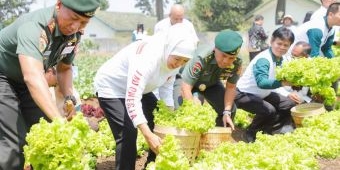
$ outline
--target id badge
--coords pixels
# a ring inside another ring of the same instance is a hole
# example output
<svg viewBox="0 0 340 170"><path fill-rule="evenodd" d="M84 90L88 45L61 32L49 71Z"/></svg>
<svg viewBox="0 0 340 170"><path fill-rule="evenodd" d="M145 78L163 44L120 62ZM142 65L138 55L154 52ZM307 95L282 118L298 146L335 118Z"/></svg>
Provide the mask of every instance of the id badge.
<svg viewBox="0 0 340 170"><path fill-rule="evenodd" d="M72 52L75 47L76 46L67 46L69 47L65 47L63 50L61 54L63 55L64 54L68 54Z"/></svg>

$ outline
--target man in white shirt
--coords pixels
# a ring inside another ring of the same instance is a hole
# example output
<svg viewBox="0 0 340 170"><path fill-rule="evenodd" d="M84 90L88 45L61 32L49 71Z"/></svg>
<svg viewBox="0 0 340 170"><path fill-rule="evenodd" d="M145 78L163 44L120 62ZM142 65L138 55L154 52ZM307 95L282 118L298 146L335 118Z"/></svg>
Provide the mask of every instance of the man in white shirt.
<svg viewBox="0 0 340 170"><path fill-rule="evenodd" d="M154 34L160 31L162 31L166 30L171 26L178 23L182 23L186 25L190 31L191 35L192 33L192 37L197 43L199 40L193 25L190 21L184 18L184 8L182 5L178 4L175 4L171 7L169 17L166 18L160 21L155 25L154 30Z"/></svg>
<svg viewBox="0 0 340 170"><path fill-rule="evenodd" d="M274 92L278 93L293 100L296 104L299 104L305 102L309 103L312 99L306 94L308 94L309 88L308 87L304 87L297 89L295 87L289 86L283 86L274 90ZM303 41L298 41L293 47L291 53L287 53L287 54L283 56L283 63L292 61L293 60L299 58L308 58L311 51L311 47L308 43Z"/></svg>
<svg viewBox="0 0 340 170"><path fill-rule="evenodd" d="M319 9L314 12L311 17L311 20L318 18L321 18L327 15L326 14L328 8L331 4L336 2L336 0L319 0L321 1L321 5Z"/></svg>
<svg viewBox="0 0 340 170"><path fill-rule="evenodd" d="M336 0L319 0L321 1L321 5L320 8L313 13L310 19L312 20L325 17L328 9L331 4L336 2ZM337 35L339 32L340 27L338 26L333 26L335 32L334 43L332 44L337 45L339 45L339 37Z"/></svg>

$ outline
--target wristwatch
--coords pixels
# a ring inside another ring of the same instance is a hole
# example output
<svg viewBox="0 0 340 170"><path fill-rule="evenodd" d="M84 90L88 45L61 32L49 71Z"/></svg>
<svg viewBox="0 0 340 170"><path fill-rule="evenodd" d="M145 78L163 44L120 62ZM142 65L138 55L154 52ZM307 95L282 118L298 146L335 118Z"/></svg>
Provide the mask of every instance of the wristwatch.
<svg viewBox="0 0 340 170"><path fill-rule="evenodd" d="M224 110L223 113L223 115L229 115L227 116L231 117L231 111L229 110Z"/></svg>
<svg viewBox="0 0 340 170"><path fill-rule="evenodd" d="M65 97L64 102L69 101L67 100L71 100L74 106L78 103L77 102L76 98L72 95L69 95Z"/></svg>

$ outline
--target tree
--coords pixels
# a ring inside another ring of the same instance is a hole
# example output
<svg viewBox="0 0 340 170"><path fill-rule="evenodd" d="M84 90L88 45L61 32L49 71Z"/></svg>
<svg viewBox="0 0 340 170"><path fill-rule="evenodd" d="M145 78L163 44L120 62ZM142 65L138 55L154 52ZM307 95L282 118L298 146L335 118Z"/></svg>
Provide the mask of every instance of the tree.
<svg viewBox="0 0 340 170"><path fill-rule="evenodd" d="M103 11L107 10L109 7L109 2L106 0L99 0L100 6L100 10Z"/></svg>
<svg viewBox="0 0 340 170"><path fill-rule="evenodd" d="M0 25L2 24L5 26L10 24L16 18L20 15L29 11L29 7L33 2L35 0L0 0Z"/></svg>
<svg viewBox="0 0 340 170"><path fill-rule="evenodd" d="M142 13L147 14L153 14L151 4L149 0L135 0L137 1L135 5L135 8L139 8L142 12Z"/></svg>
<svg viewBox="0 0 340 170"><path fill-rule="evenodd" d="M155 12L152 11L154 11L151 4L150 0L135 0L137 1L135 5L135 7L140 9L144 14L153 15L154 15ZM155 3L155 9L158 22L164 18L164 9L169 2L169 0L152 0L152 3ZM176 2L180 2L177 0L173 1Z"/></svg>
<svg viewBox="0 0 340 170"><path fill-rule="evenodd" d="M218 31L226 29L238 30L238 26L245 20L244 15L248 12L252 10L262 2L262 0L252 0L250 4L248 0L195 0L194 2L193 13L207 30L212 31Z"/></svg>

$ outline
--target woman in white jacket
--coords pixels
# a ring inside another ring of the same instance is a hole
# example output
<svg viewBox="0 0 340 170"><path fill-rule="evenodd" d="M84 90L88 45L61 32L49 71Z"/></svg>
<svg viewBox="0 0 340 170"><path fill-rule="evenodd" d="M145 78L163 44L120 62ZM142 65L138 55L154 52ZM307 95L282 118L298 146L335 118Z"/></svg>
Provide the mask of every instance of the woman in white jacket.
<svg viewBox="0 0 340 170"><path fill-rule="evenodd" d="M149 146L153 152L149 153L148 161L153 161L158 150L158 148L161 144L161 139L153 133L154 124L152 111L156 108L157 99L152 92L154 89L159 88L161 94L160 98L164 100L168 106L173 106L174 102L172 97L173 89L174 76L182 66L192 58L196 48L195 41L192 39L186 26L182 24L177 24L164 32L160 32L145 40L135 42L122 49L112 58L105 63L98 71L95 77L94 83L100 105L104 112L114 136L116 143L116 170L131 170L135 169L137 128L141 131Z"/></svg>

